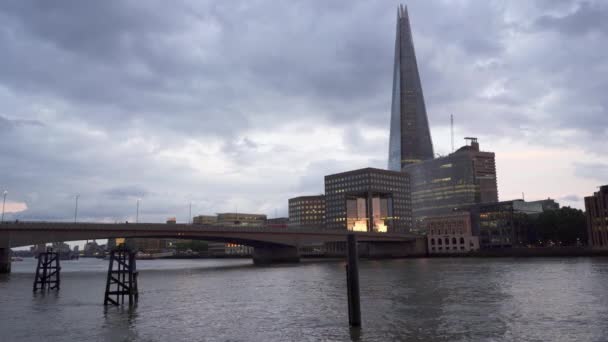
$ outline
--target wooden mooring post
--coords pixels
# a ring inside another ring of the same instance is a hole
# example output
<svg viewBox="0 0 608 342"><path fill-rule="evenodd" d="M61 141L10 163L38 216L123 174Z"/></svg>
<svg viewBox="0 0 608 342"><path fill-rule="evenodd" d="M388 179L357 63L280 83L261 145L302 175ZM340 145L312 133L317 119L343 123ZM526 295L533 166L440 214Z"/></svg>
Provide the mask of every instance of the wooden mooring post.
<svg viewBox="0 0 608 342"><path fill-rule="evenodd" d="M38 261L35 278L33 286L33 291L42 290L40 291L49 290L60 290L60 268L59 254L58 252L54 252L52 247L48 247L45 252L40 253L38 256Z"/></svg>
<svg viewBox="0 0 608 342"><path fill-rule="evenodd" d="M104 301L104 305L112 304L115 305L123 305L125 300L127 296L129 305L134 305L138 299L138 285L137 278L138 274L136 270L135 253L126 247L120 247L110 251L110 257Z"/></svg>
<svg viewBox="0 0 608 342"><path fill-rule="evenodd" d="M348 311L349 315L349 325L355 327L361 327L360 297L358 264L357 240L355 234L347 234L347 263L346 267L347 281Z"/></svg>

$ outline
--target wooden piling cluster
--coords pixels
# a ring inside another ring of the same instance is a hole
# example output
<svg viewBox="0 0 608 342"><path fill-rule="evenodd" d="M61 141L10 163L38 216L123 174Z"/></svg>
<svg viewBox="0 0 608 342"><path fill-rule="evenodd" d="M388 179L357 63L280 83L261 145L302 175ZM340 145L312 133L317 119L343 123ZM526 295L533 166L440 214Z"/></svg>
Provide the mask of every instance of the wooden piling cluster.
<svg viewBox="0 0 608 342"><path fill-rule="evenodd" d="M135 253L124 247L120 247L110 251L110 261L108 270L106 288L104 301L104 305L112 304L117 305L124 304L126 296L128 299L128 305L134 305L138 299L138 287L137 278L138 274L136 270Z"/></svg>
<svg viewBox="0 0 608 342"><path fill-rule="evenodd" d="M59 253L53 251L52 247L48 247L45 252L40 253L38 256L38 262L36 270L36 274L33 286L33 291L35 292L39 290L43 291L46 290L60 290L60 270Z"/></svg>

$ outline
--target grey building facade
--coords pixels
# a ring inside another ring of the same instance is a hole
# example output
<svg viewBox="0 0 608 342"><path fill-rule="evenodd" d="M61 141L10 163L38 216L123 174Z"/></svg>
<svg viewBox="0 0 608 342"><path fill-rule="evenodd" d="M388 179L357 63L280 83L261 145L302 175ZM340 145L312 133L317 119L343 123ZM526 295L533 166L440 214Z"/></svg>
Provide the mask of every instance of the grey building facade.
<svg viewBox="0 0 608 342"><path fill-rule="evenodd" d="M325 204L326 228L340 230L386 232L410 232L412 225L410 191L410 181L407 173L371 168L366 168L325 176Z"/></svg>
<svg viewBox="0 0 608 342"><path fill-rule="evenodd" d="M388 165L388 170L400 171L403 166L434 158L434 154L421 82L416 59L407 7L400 5L398 9L396 35L392 97Z"/></svg>

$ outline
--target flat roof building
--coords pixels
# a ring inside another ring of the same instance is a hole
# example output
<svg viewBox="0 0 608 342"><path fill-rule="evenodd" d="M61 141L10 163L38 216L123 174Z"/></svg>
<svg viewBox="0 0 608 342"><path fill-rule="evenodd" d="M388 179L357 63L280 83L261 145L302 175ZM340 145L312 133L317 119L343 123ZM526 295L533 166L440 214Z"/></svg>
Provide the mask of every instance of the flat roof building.
<svg viewBox="0 0 608 342"><path fill-rule="evenodd" d="M433 217L427 217L424 221L427 233L428 250L430 255L441 254L465 254L479 249L479 238L473 234L470 213L462 211Z"/></svg>
<svg viewBox="0 0 608 342"><path fill-rule="evenodd" d="M351 171L325 176L326 229L377 232L409 232L412 225L410 195L410 181L407 173L371 168L365 168Z"/></svg>
<svg viewBox="0 0 608 342"><path fill-rule="evenodd" d="M217 216L218 224L225 226L237 225L248 226L261 226L265 225L267 217L265 214L234 213L218 213Z"/></svg>
<svg viewBox="0 0 608 342"><path fill-rule="evenodd" d="M325 228L325 195L317 195L315 196L301 196L288 199L289 211L289 226L295 228Z"/></svg>
<svg viewBox="0 0 608 342"><path fill-rule="evenodd" d="M467 138L472 143L462 147L455 152L447 156L428 160L413 164L406 165L402 170L410 175L411 182L412 212L414 218L418 224L426 217L431 217L450 213L456 207L481 203L492 203L498 201L498 195L496 174L495 157L494 152L481 152L476 138Z"/></svg>
<svg viewBox="0 0 608 342"><path fill-rule="evenodd" d="M608 249L608 184L600 187L599 191L595 192L593 196L589 196L584 198L587 219L588 241L589 245L594 249Z"/></svg>
<svg viewBox="0 0 608 342"><path fill-rule="evenodd" d="M479 236L480 249L508 248L515 246L526 246L532 242L530 237L528 216L532 216L537 215L545 211L559 209L559 204L552 199L530 202L519 199L492 203L484 203L458 208L458 212L462 210L470 213L472 225L473 234Z"/></svg>
<svg viewBox="0 0 608 342"><path fill-rule="evenodd" d="M192 223L195 225L208 225L217 224L219 218L215 215L199 215L194 217L193 216Z"/></svg>

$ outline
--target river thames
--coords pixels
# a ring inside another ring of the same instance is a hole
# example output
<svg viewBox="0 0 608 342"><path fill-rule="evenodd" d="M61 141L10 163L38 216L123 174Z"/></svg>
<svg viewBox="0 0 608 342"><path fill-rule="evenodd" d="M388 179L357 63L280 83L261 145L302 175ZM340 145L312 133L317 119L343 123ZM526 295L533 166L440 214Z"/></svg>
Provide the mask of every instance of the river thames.
<svg viewBox="0 0 608 342"><path fill-rule="evenodd" d="M500 259L446 258L447 259L360 260L362 326L361 330L348 328L344 263L339 261L304 262L296 265L254 267L249 259L217 260L138 260L140 295L139 304L133 309L102 306L108 261L93 259L62 262L62 282L60 292L32 294L32 284L35 267L34 258L13 263L13 274L0 276L0 341L334 341L608 341L608 258L568 258Z"/></svg>

